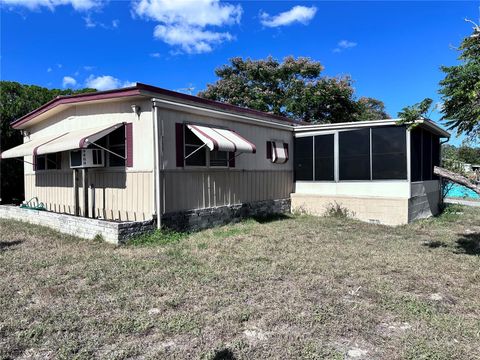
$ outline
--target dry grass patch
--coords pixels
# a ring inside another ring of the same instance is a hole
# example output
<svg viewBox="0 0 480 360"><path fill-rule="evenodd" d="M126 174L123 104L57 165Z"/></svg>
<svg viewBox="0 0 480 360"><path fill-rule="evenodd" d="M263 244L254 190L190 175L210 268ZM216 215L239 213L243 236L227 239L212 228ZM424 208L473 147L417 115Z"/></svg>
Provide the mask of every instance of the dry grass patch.
<svg viewBox="0 0 480 360"><path fill-rule="evenodd" d="M128 246L116 247L66 236L47 229L0 219L0 358L152 358L249 359L253 358L404 359L471 359L477 357L480 341L480 209L452 207L441 217L394 228L368 224L347 219L298 216L284 219L250 220L237 224L190 234L157 234L155 239L142 238Z"/></svg>

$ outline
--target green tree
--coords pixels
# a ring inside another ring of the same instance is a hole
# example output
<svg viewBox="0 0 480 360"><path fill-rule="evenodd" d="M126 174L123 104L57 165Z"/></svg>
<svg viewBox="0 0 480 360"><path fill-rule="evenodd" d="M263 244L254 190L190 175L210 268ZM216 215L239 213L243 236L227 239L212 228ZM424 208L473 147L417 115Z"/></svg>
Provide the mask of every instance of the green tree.
<svg viewBox="0 0 480 360"><path fill-rule="evenodd" d="M368 97L361 97L357 102L358 107L357 114L358 112L357 119L359 121L376 120L385 119L389 119L390 117L386 111L384 103L380 100Z"/></svg>
<svg viewBox="0 0 480 360"><path fill-rule="evenodd" d="M250 108L313 123L333 123L359 120L361 109L368 109L372 117L374 107L372 102L363 100L361 106L355 101L352 80L348 77L331 77L321 76L324 67L318 62L302 57L297 58L285 57L282 63L271 57L259 60L243 59L239 57L230 59L230 63L217 68L215 72L219 79L213 84L208 84L207 89L197 94L202 97L239 106Z"/></svg>
<svg viewBox="0 0 480 360"><path fill-rule="evenodd" d="M0 81L0 144L1 150L9 149L22 143L22 137L20 131L13 129L10 125L11 122L34 110L57 96L96 91L95 89L85 89L77 90L67 89L63 90L59 89L50 89L32 85L24 85L17 82L5 81ZM12 159L1 160L1 190L2 202L6 203L19 200L23 198L23 163Z"/></svg>
<svg viewBox="0 0 480 360"><path fill-rule="evenodd" d="M472 147L468 141L464 141L458 149L458 159L462 162L472 164L480 164L480 147Z"/></svg>
<svg viewBox="0 0 480 360"><path fill-rule="evenodd" d="M420 119L424 119L429 117L430 110L433 100L428 97L420 102L410 106L404 107L398 114L399 121L396 123L401 124L406 124L411 126L409 127L413 127L416 125L415 121Z"/></svg>
<svg viewBox="0 0 480 360"><path fill-rule="evenodd" d="M443 118L451 130L456 129L457 134L465 134L477 139L480 135L480 27L475 25L472 35L465 38L462 42L459 48L460 54L459 58L461 64L453 66L442 66L441 69L446 74L444 79L440 83L441 87L440 92L443 102Z"/></svg>

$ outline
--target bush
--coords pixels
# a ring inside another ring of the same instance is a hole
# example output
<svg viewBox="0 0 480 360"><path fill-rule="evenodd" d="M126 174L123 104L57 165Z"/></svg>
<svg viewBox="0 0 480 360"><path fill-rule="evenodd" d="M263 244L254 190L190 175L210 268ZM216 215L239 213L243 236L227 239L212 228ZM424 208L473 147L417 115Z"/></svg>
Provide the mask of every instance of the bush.
<svg viewBox="0 0 480 360"><path fill-rule="evenodd" d="M327 205L325 213L325 216L331 217L342 218L354 217L355 213L347 208L342 206L336 202L334 202Z"/></svg>

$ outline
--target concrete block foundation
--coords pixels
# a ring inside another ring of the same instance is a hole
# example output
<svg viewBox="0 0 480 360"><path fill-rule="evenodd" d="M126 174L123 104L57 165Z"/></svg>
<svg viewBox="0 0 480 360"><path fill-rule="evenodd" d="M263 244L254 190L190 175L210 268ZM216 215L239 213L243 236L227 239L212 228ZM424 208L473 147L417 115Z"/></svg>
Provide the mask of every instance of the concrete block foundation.
<svg viewBox="0 0 480 360"><path fill-rule="evenodd" d="M16 206L0 205L0 218L17 220L48 227L63 233L87 239L93 239L100 235L106 242L114 244L121 244L131 237L156 229L154 220L138 222L117 222L95 219L74 216L66 214L62 214L46 211L31 210L22 208Z"/></svg>

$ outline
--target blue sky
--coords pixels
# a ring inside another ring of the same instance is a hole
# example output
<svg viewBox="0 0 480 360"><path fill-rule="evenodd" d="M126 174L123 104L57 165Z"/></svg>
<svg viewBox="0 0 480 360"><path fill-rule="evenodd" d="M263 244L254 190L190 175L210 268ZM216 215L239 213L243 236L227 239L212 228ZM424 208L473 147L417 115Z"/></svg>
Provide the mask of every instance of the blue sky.
<svg viewBox="0 0 480 360"><path fill-rule="evenodd" d="M430 96L439 103L438 82L444 77L438 66L456 64L458 53L453 49L472 29L463 19L479 20L479 1L401 2L386 1L354 2L267 1L163 0L113 1L101 0L1 0L1 79L56 88L94 86L100 89L123 86L138 81L174 90L199 92L216 79L213 70L235 56L262 58L271 55L279 59L289 55L309 57L325 65L325 76L349 75L355 80L356 95L374 97L384 101L391 116L395 117L400 109ZM431 118L438 119L439 115L434 113ZM460 139L452 139L457 145Z"/></svg>

